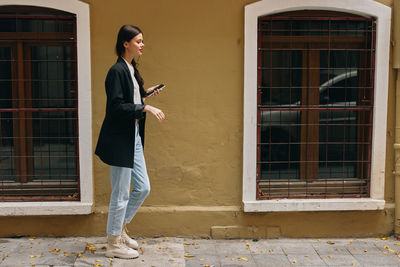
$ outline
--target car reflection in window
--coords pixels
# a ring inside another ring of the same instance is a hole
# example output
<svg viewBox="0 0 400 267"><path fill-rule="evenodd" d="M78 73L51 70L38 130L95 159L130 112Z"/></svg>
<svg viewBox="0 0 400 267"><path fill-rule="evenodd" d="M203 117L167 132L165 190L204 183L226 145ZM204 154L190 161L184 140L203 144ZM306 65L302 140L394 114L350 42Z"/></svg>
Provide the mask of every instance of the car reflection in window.
<svg viewBox="0 0 400 267"><path fill-rule="evenodd" d="M260 161L261 179L298 179L300 168L300 155L301 129L306 124L302 125L301 112L308 112L298 108L319 107L319 178L355 177L357 154L357 121L358 111L347 109L358 105L359 93L359 82L357 69L338 73L328 80L328 75L321 70L320 80L324 81L319 88L319 106L314 106L303 103L299 100L291 104L269 103L268 108L261 111Z"/></svg>

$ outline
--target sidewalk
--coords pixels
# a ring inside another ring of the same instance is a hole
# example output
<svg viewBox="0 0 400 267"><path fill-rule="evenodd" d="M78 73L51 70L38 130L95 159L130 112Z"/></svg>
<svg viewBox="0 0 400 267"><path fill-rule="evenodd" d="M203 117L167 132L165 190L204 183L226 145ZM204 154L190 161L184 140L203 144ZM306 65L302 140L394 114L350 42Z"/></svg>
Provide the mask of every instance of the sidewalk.
<svg viewBox="0 0 400 267"><path fill-rule="evenodd" d="M125 266L150 266L160 267L169 266L173 267L216 266L232 267L241 266L333 266L400 266L400 242L391 237L385 238L343 239L273 239L251 240L217 240L178 238L171 237L139 239L140 247L140 258L131 260L111 259L104 257L106 241L105 237L42 238L26 238L0 238L0 266Z"/></svg>

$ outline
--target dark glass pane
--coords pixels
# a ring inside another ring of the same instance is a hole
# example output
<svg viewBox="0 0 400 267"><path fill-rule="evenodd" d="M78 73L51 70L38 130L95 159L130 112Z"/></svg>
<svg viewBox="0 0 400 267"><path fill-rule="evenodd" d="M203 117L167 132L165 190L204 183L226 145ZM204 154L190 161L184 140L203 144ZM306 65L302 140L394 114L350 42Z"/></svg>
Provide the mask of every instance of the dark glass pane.
<svg viewBox="0 0 400 267"><path fill-rule="evenodd" d="M16 18L0 18L0 32L16 32L16 24L17 26Z"/></svg>
<svg viewBox="0 0 400 267"><path fill-rule="evenodd" d="M2 107L3 108L11 108L12 106L12 75L11 52L11 48L9 47L0 47L0 103L0 111Z"/></svg>
<svg viewBox="0 0 400 267"><path fill-rule="evenodd" d="M65 20L47 19L33 18L35 19L27 18L18 18L17 24L17 32L39 32L54 33L59 32L74 33L74 23L71 18L71 20Z"/></svg>

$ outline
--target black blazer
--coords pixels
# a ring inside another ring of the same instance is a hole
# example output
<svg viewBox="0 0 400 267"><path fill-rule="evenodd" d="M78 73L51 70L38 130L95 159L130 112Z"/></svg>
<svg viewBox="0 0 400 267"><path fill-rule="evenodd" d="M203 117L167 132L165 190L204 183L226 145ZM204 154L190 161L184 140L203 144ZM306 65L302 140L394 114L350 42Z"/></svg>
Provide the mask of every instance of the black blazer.
<svg viewBox="0 0 400 267"><path fill-rule="evenodd" d="M145 113L143 110L145 106L143 103L139 104L133 104L133 83L129 69L123 58L119 57L116 63L112 66L108 72L105 83L106 93L107 97L106 112L99 136L95 152L104 163L115 166L133 168L134 149L135 139L135 133L134 129L136 120L140 119L139 124L139 131L143 146L144 144ZM142 84L140 84L140 94L144 97L144 90ZM135 72L135 78L138 80L136 76L138 72Z"/></svg>

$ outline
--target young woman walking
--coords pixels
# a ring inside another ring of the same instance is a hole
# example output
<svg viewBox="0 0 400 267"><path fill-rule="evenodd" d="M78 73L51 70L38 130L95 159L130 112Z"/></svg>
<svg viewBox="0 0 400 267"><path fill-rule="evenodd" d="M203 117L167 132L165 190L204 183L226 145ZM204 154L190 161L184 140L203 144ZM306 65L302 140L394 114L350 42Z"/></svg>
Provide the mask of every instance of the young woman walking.
<svg viewBox="0 0 400 267"><path fill-rule="evenodd" d="M134 58L142 55L144 46L142 32L138 27L130 25L123 25L119 31L116 45L117 61L109 70L106 78L105 85L107 98L106 111L95 152L105 164L110 165L112 193L111 193L107 226L107 235L108 243L106 257L135 258L139 256L137 242L128 236L126 226L132 219L150 191L150 185L143 153L145 119L146 113L150 113L160 122L165 119L165 115L160 109L144 104L143 99L148 92L152 91L155 87L144 90L143 86L144 82L136 67ZM157 95L160 90L156 90L152 95ZM131 182L133 186L132 192L129 191Z"/></svg>

